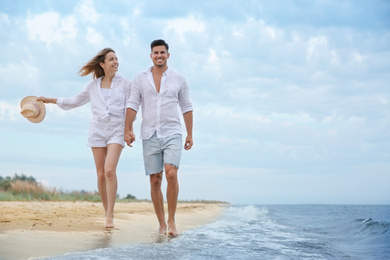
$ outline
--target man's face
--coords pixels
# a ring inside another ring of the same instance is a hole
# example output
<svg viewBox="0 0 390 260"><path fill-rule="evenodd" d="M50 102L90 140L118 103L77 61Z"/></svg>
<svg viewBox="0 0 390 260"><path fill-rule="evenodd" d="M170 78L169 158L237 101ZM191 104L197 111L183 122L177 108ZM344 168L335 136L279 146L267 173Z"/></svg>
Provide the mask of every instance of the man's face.
<svg viewBox="0 0 390 260"><path fill-rule="evenodd" d="M153 47L151 55L152 62L153 62L155 66L162 67L166 65L170 55L167 51L165 47L166 46L160 45L162 46L157 46Z"/></svg>

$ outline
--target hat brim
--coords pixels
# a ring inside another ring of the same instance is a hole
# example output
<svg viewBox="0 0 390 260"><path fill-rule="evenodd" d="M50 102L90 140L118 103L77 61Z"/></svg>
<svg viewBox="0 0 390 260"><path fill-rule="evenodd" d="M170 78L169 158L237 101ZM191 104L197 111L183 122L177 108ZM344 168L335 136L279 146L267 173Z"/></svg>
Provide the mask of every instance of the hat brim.
<svg viewBox="0 0 390 260"><path fill-rule="evenodd" d="M32 118L26 118L30 121L34 123L38 123L42 121L45 117L46 113L46 110L45 105L43 101L37 101L38 97L34 96L27 96L21 100L20 107L22 108L26 103L30 102L34 102L38 105L40 109L40 115L39 113L38 117Z"/></svg>

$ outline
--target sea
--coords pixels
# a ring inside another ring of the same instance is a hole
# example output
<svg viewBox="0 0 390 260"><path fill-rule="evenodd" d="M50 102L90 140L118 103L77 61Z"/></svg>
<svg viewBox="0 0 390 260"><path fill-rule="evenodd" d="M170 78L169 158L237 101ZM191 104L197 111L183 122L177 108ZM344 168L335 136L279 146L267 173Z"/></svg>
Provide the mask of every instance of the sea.
<svg viewBox="0 0 390 260"><path fill-rule="evenodd" d="M83 259L97 260L116 259L247 259L354 259L371 260L380 259L390 259L390 205L257 205L228 205L218 220L204 226L183 232L179 237L173 239L144 244L131 244L126 246L97 249L91 251L71 253L60 256L42 259L68 260Z"/></svg>

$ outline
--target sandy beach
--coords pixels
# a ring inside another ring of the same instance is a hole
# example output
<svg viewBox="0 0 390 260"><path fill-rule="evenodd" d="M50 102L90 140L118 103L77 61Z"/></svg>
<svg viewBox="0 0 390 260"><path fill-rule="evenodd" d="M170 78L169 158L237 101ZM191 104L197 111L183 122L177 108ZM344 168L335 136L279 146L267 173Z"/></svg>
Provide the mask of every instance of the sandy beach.
<svg viewBox="0 0 390 260"><path fill-rule="evenodd" d="M153 209L153 205L149 202L117 202L115 208L115 228L111 229L104 228L104 211L101 203L85 202L4 202L0 203L0 259L4 260L23 259L33 259L39 257L60 255L71 252L82 251L108 247L121 246L133 243L156 243L169 238L159 238L156 234L158 223ZM189 229L215 221L219 216L224 208L224 204L194 203L179 203L177 208L176 221L179 233Z"/></svg>

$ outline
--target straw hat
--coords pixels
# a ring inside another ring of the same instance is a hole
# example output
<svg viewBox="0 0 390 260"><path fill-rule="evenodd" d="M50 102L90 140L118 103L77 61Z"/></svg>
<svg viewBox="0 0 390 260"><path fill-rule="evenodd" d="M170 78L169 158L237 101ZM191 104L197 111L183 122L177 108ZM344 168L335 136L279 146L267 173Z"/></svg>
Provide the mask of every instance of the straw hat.
<svg viewBox="0 0 390 260"><path fill-rule="evenodd" d="M46 112L45 106L43 102L41 101L37 101L37 97L35 96L28 96L24 98L23 98L20 104L21 106L21 115L28 119L30 121L34 123L38 123L42 121L44 119Z"/></svg>

